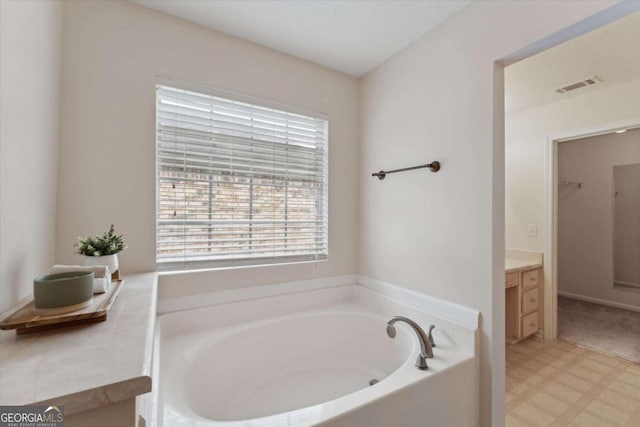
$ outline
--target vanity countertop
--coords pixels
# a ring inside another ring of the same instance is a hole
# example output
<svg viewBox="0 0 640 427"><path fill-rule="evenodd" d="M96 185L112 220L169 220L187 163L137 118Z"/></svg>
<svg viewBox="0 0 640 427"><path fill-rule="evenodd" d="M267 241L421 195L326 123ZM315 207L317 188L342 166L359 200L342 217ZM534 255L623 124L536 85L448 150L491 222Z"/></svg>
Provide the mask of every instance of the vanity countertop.
<svg viewBox="0 0 640 427"><path fill-rule="evenodd" d="M542 267L543 265L543 254L541 253L516 250L511 250L507 249L505 253L505 273L508 273Z"/></svg>
<svg viewBox="0 0 640 427"><path fill-rule="evenodd" d="M109 312L108 320L103 322L17 336L14 331L0 331L0 405L51 404L64 405L65 416L132 398L151 391L151 366L154 331L156 316L157 280L156 272L124 276L123 287Z"/></svg>

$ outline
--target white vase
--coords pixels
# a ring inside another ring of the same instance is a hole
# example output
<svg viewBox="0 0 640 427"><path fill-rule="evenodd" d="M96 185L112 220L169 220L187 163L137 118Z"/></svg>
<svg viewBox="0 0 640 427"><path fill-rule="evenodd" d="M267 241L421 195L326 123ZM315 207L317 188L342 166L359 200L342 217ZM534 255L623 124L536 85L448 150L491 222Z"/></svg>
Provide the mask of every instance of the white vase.
<svg viewBox="0 0 640 427"><path fill-rule="evenodd" d="M108 266L110 272L113 273L117 271L119 267L118 254L111 254L113 255L99 256L84 256L85 261L84 262L85 266L105 265Z"/></svg>

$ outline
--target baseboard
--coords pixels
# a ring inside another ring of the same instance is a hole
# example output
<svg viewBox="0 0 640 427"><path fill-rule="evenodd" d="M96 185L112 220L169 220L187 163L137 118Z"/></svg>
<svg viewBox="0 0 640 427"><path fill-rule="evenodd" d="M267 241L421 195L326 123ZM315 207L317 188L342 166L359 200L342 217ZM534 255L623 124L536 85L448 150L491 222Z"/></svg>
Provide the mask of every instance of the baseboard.
<svg viewBox="0 0 640 427"><path fill-rule="evenodd" d="M638 283L630 282L618 281L614 281L614 286L617 285L624 287L636 288L640 289L640 284Z"/></svg>
<svg viewBox="0 0 640 427"><path fill-rule="evenodd" d="M622 285L617 283L614 283L614 287L613 285L614 290L622 292L631 293L640 293L640 287Z"/></svg>
<svg viewBox="0 0 640 427"><path fill-rule="evenodd" d="M623 309L636 312L640 312L640 307L606 300L570 293L568 292L558 291L558 295L577 300L594 303L611 307Z"/></svg>

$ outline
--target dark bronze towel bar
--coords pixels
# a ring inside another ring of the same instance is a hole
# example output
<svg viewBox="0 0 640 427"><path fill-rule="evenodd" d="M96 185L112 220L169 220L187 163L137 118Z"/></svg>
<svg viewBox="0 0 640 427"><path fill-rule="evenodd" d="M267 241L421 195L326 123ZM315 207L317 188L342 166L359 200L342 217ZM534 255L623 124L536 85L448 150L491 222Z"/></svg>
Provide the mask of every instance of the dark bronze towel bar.
<svg viewBox="0 0 640 427"><path fill-rule="evenodd" d="M386 176L388 174L399 172L401 172L418 169L427 168L431 170L431 172L438 172L441 167L440 162L436 161L430 163L416 166L398 169L386 171L382 170L378 172L372 173L372 176L378 177L379 180L383 180Z"/></svg>

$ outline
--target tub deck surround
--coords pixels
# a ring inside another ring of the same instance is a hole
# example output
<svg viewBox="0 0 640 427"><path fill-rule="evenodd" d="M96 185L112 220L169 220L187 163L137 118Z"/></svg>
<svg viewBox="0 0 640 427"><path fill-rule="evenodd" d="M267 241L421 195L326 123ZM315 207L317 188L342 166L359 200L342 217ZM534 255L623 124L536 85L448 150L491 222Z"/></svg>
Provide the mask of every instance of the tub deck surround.
<svg viewBox="0 0 640 427"><path fill-rule="evenodd" d="M156 318L157 273L147 273L128 276L119 296L112 307L107 321L98 323L18 336L12 331L0 331L0 405L51 404L63 405L67 416L134 398L151 390L151 364L153 344L153 334Z"/></svg>
<svg viewBox="0 0 640 427"><path fill-rule="evenodd" d="M542 253L508 249L505 252L505 273L515 272L539 268L543 266L543 255Z"/></svg>
<svg viewBox="0 0 640 427"><path fill-rule="evenodd" d="M160 426L226 427L281 426L334 426L361 425L386 427L400 422L404 426L444 425L475 426L478 418L476 337L478 329L435 316L418 306L420 301L408 304L360 285L341 285L311 290L231 302L159 315L157 333L160 374L157 388ZM404 325L398 325L396 339L387 338L385 320L392 315L402 315L413 319L425 329L434 323L434 358L428 359L429 369L421 372L414 365L420 348L415 333ZM369 387L372 378L381 381Z"/></svg>
<svg viewBox="0 0 640 427"><path fill-rule="evenodd" d="M358 282L358 275L342 275L311 279L257 286L240 287L231 289L218 290L202 294L192 294L167 298L160 297L158 301L158 313L160 314L189 309L204 307L245 300L268 297L337 286L351 285ZM159 272L159 288L176 286L172 279L175 276L189 275L189 272Z"/></svg>
<svg viewBox="0 0 640 427"><path fill-rule="evenodd" d="M408 304L418 306L436 316L464 326L472 330L479 328L479 311L470 308L443 300L406 288L361 275L344 275L258 286L216 291L203 294L189 295L162 299L158 300L158 313L162 314L235 302L269 297L356 284ZM160 286L163 286L163 277L172 275L159 273Z"/></svg>

